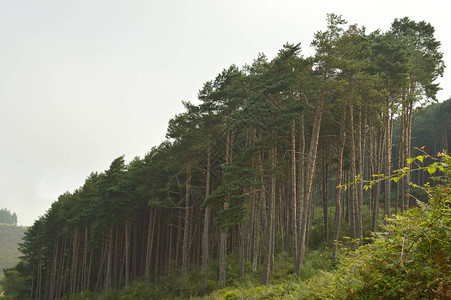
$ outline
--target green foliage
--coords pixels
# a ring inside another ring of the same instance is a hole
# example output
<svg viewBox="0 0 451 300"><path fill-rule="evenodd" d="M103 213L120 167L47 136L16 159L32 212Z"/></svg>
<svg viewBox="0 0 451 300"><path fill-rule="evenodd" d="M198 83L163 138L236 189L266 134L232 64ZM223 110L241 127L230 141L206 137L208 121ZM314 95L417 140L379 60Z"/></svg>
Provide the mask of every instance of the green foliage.
<svg viewBox="0 0 451 300"><path fill-rule="evenodd" d="M5 225L0 224L0 273L0 278L3 277L3 270L11 267L18 263L19 259L20 253L18 249L19 244L22 240L25 231L24 227L11 226ZM1 288L1 282L0 285Z"/></svg>
<svg viewBox="0 0 451 300"><path fill-rule="evenodd" d="M15 270L8 270L4 272L7 279L2 281L2 285L4 290L13 291L15 292L9 293L6 299L15 300L26 299L28 296L26 292L27 283L25 279L21 276L19 272Z"/></svg>
<svg viewBox="0 0 451 300"><path fill-rule="evenodd" d="M7 209L0 209L0 223L10 225L16 226L17 224L17 216L15 212L11 214L11 212Z"/></svg>
<svg viewBox="0 0 451 300"><path fill-rule="evenodd" d="M451 286L451 267L450 263L451 243L450 235L451 216L449 208L438 208L433 205L425 205L422 207L413 209L390 220L383 233L376 233L372 244L365 245L355 252L344 257L338 270L312 282L320 287L315 289L315 298L324 299L334 295L340 298L391 299L414 299L445 298L450 296L448 292Z"/></svg>
<svg viewBox="0 0 451 300"><path fill-rule="evenodd" d="M28 277L24 273L25 266L23 262L19 262L14 268L6 269L4 271L5 278L4 276L1 281L2 289L6 296L6 299L14 300L29 299L29 289L28 289L30 282Z"/></svg>

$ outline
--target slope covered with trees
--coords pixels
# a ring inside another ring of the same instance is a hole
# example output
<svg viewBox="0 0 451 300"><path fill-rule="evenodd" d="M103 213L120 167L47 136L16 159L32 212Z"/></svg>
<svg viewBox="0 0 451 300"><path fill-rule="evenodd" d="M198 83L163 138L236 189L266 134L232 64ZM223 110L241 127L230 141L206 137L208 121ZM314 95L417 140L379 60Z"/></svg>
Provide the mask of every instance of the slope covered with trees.
<svg viewBox="0 0 451 300"><path fill-rule="evenodd" d="M11 298L54 299L88 290L102 292L127 286L139 278L148 284L177 273L179 281L174 293L183 297L210 291L257 274L264 286L271 282L276 257L282 253L289 257L293 274L301 274L308 250L323 244L333 248L333 258L337 255L336 242L346 235L359 242L351 245L356 248L367 231L378 229L382 215L388 216L395 210L403 212L417 203L410 193L410 172L400 178L396 189L389 177L393 171L407 166L406 159L416 155L411 148L415 108L433 101L438 88L434 81L445 71L439 42L434 37L434 29L430 24L405 18L394 21L389 31L368 33L356 25L347 26L341 16L329 15L326 29L315 34L312 44L316 53L311 57L302 57L300 45L285 45L272 60L261 54L250 64L240 68L232 65L202 86L196 104L185 102L185 111L168 122L167 140L142 157L126 163L123 156L114 160L107 171L90 174L79 189L61 195L51 207L26 233L21 249L24 257L16 267L6 272L6 282L13 282L5 292ZM344 189L337 186L358 179L371 179L371 173L388 176L366 191L361 182ZM318 208L322 211L322 237L312 236L318 229L311 225ZM238 262L239 278L231 278L231 259ZM199 277L194 277L192 270L199 270ZM201 285L193 289L194 280Z"/></svg>
<svg viewBox="0 0 451 300"><path fill-rule="evenodd" d="M18 263L20 254L18 247L20 242L21 242L26 228L1 224L0 225L0 270L2 271L13 266ZM0 277L3 277L3 272L2 273Z"/></svg>

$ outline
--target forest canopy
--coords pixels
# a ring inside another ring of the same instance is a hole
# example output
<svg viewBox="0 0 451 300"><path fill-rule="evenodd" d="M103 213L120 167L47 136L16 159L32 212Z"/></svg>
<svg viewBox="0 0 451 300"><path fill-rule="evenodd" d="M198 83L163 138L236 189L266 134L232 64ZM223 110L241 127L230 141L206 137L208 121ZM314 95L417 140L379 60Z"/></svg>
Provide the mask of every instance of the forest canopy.
<svg viewBox="0 0 451 300"><path fill-rule="evenodd" d="M17 216L15 212L11 214L11 213L8 209L4 208L5 209L0 209L0 223L16 226L17 224Z"/></svg>
<svg viewBox="0 0 451 300"><path fill-rule="evenodd" d="M300 44L286 44L271 60L261 53L252 63L241 67L231 65L201 86L196 103L184 102L185 110L169 121L166 139L142 158L137 157L127 164L123 156L117 157L106 171L90 174L79 189L59 196L46 213L29 228L20 247L23 257L17 266L5 272L7 282L14 282L4 292L12 299L36 298L55 299L89 290L100 292L130 286L134 280L141 279L147 282L173 274L178 274L177 286L171 291L182 297L203 293L228 286L256 273L264 286L271 282L276 256L286 252L294 276L301 274L308 251L326 246L332 248L332 259L336 259L338 242L348 243L344 236L351 237L350 247L357 248L370 233L380 229L385 218L418 205L412 182L421 186L429 181L428 172L418 177L407 173L394 182L390 177L395 171L408 167L408 159L429 151L448 151L449 122L431 122L427 114L449 121L451 101L427 106L435 101L439 87L434 81L444 73L443 55L431 24L403 18L394 20L390 30L367 33L364 27L349 24L340 16L330 14L327 18L327 28L314 34L312 43L315 53L310 57L303 57ZM353 184L348 189L340 188L343 184L361 179L370 180L374 174L384 174L385 179L377 181L371 189L365 190L362 183ZM317 211L322 213L320 224L312 222ZM239 262L235 273L230 266L231 259ZM192 277L192 269L199 270L200 278Z"/></svg>

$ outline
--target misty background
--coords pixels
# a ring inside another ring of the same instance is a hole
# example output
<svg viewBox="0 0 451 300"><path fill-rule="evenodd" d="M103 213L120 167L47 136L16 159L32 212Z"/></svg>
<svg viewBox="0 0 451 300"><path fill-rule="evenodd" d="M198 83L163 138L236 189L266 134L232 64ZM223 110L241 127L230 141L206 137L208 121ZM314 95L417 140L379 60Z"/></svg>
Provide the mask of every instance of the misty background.
<svg viewBox="0 0 451 300"><path fill-rule="evenodd" d="M260 1L243 0L239 1L194 0L188 1L50 1L0 1L0 207L17 213L19 225L29 226L50 207L60 194L77 189L91 172L106 170L114 158L124 154L128 162L136 156L142 156L164 140L168 119L183 111L182 100L195 102L198 91L206 81L214 79L217 73L233 64L240 66L253 61L260 51L272 59L285 43L301 43L303 55L308 56L312 53L309 46L316 31L325 29L327 13L341 14L349 23L367 26L367 33L377 29L388 30L394 19L407 16L416 21L426 20L436 28L436 39L442 42L441 50L448 66L451 53L451 42L449 13L442 1L381 1ZM439 81L443 89L438 96L440 102L451 97L450 71L445 70L445 76Z"/></svg>

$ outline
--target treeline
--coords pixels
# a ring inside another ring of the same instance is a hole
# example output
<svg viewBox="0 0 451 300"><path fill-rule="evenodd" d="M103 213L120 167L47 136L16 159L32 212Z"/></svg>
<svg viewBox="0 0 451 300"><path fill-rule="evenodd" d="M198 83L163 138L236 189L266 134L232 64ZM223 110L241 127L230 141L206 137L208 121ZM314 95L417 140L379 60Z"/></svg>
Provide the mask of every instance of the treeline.
<svg viewBox="0 0 451 300"><path fill-rule="evenodd" d="M440 103L435 103L431 104L426 107L415 109L413 117L414 119L412 133L412 146L419 148L424 147L424 150L429 153L437 153L445 149L449 149L449 144L451 140L451 99Z"/></svg>
<svg viewBox="0 0 451 300"><path fill-rule="evenodd" d="M11 213L8 209L4 208L5 209L0 209L0 223L16 226L17 224L17 216L15 212L11 214Z"/></svg>
<svg viewBox="0 0 451 300"><path fill-rule="evenodd" d="M290 252L295 273L300 273L308 249L314 207L321 204L324 214L324 243L332 244L340 238L340 224L349 223L347 234L356 239L363 238L363 203L369 203L370 230L377 229L379 212L388 216L393 209L403 211L415 202L409 197L409 175L401 179L397 198L392 198L392 183L389 179L377 184L368 193L358 184L346 190L336 187L357 178L371 178L371 174L391 174L393 170L404 166L405 159L413 155L411 146L414 108L434 99L439 87L434 82L445 71L439 42L434 37L434 29L429 23L413 21L407 18L394 21L389 31L368 33L356 25L347 26L340 16L328 15L327 30L316 32L312 44L316 53L310 57L302 57L300 45L285 44L273 60L260 55L250 64L240 68L233 65L205 84L199 92L197 104L185 102L186 111L170 119L166 140L143 157L126 164L123 157L116 158L105 172L91 174L80 189L62 195L42 217L27 231L21 248L23 259L16 268L6 272L6 281L14 279L29 288L16 292L19 298L54 299L86 289L102 291L127 285L134 279L152 280L164 274L179 273L181 277L180 295L190 294L186 285L189 269L199 267L203 275L203 291L207 291L208 280L215 280L221 288L227 285L227 255L233 253L239 257L241 279L251 272L260 272L263 284L269 284L276 252ZM328 219L330 202L334 208L333 221ZM400 123L395 137L395 121ZM212 264L218 264L212 275Z"/></svg>
<svg viewBox="0 0 451 300"><path fill-rule="evenodd" d="M433 103L425 107L419 107L413 111L412 148L420 150L416 152L433 153L439 153L444 150L449 150L449 141L451 141L451 99L450 99L441 103ZM412 175L411 181L416 184L421 186L429 182L430 174L426 172L418 172ZM395 126L395 138L399 130L398 126ZM395 141L395 151L399 151L399 147ZM425 200L423 196L421 200Z"/></svg>

